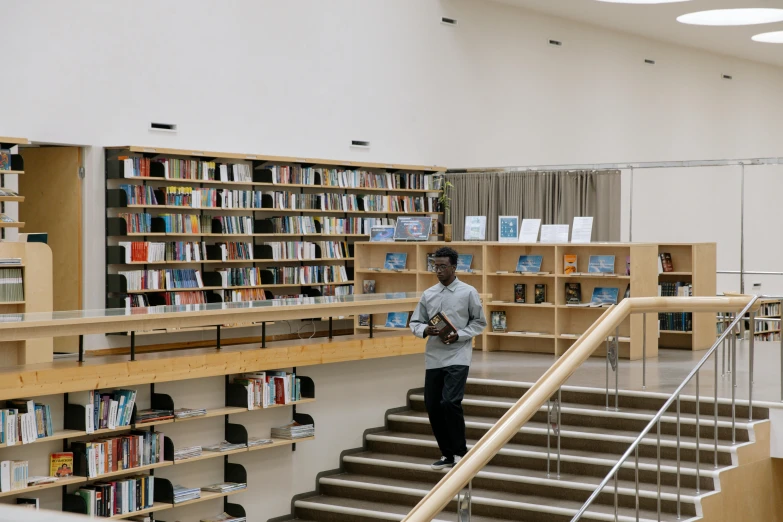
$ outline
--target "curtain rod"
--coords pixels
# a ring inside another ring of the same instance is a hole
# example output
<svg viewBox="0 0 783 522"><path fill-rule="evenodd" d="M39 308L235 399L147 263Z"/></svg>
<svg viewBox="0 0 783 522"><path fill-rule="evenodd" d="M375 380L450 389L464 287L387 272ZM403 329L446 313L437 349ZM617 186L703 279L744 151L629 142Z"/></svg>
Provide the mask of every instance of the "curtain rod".
<svg viewBox="0 0 783 522"><path fill-rule="evenodd" d="M483 168L466 168L448 169L447 173L496 172L527 171L584 170L614 170L660 168L679 168L713 166L767 165L783 165L783 157L770 157L768 158L759 158L728 160L701 160L654 162L622 163L582 164L559 165L519 166Z"/></svg>

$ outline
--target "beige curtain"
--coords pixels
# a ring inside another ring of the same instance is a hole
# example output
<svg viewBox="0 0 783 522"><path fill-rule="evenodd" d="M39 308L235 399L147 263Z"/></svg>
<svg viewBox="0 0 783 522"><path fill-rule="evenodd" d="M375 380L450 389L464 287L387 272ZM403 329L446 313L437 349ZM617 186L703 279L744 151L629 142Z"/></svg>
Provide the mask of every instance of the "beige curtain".
<svg viewBox="0 0 783 522"><path fill-rule="evenodd" d="M487 240L497 240L497 220L499 215L518 216L522 219L529 218L541 218L543 224L572 224L574 216L594 216L592 241L620 241L620 171L553 171L549 172L529 171L464 173L449 173L446 178L455 186L452 195L452 221L454 225L454 240L463 240L465 215L487 215Z"/></svg>

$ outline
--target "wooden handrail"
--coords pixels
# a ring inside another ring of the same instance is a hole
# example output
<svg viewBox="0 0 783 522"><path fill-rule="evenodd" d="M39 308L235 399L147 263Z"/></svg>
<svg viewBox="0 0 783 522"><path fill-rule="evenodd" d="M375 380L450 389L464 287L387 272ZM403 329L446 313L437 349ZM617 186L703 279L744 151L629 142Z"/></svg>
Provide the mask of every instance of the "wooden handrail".
<svg viewBox="0 0 783 522"><path fill-rule="evenodd" d="M541 407L618 327L631 313L706 312L725 312L741 310L750 302L751 296L731 297L652 297L623 299L620 304L609 308L601 316L538 380L508 411L407 515L403 522L429 522L437 515L530 419Z"/></svg>

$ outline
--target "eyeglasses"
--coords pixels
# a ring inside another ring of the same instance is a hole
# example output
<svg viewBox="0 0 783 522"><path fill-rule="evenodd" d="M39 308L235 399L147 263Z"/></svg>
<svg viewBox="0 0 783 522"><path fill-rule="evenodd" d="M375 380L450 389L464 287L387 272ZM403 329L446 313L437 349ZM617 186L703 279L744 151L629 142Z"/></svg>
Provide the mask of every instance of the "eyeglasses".
<svg viewBox="0 0 783 522"><path fill-rule="evenodd" d="M450 268L452 268L452 265L433 265L433 268L435 272L443 272Z"/></svg>

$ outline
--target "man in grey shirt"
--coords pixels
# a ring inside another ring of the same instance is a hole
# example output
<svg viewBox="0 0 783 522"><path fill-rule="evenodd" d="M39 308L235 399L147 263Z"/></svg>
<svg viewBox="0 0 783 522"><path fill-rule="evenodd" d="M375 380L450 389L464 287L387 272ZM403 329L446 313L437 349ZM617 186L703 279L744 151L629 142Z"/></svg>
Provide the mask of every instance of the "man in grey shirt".
<svg viewBox="0 0 783 522"><path fill-rule="evenodd" d="M431 465L436 470L452 467L467 452L464 415L462 404L472 353L472 338L480 334L487 325L478 293L475 288L455 278L458 256L455 250L445 247L437 250L432 258L439 283L425 291L410 320L411 331L418 337L427 339L425 354L425 404L433 431L442 455L441 459ZM431 318L441 312L452 324L456 330L442 341L438 335L439 329L428 324Z"/></svg>

